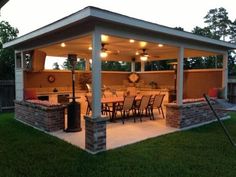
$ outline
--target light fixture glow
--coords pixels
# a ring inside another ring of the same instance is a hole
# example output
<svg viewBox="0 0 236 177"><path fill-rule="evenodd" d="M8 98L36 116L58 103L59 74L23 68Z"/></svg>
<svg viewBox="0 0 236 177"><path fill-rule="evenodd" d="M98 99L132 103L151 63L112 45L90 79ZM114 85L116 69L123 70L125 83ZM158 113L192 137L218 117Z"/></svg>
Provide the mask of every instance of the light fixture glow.
<svg viewBox="0 0 236 177"><path fill-rule="evenodd" d="M161 44L158 44L158 47L163 47L165 45Z"/></svg>
<svg viewBox="0 0 236 177"><path fill-rule="evenodd" d="M139 55L139 53L140 52L136 51L135 55Z"/></svg>
<svg viewBox="0 0 236 177"><path fill-rule="evenodd" d="M148 56L144 55L142 55L141 57L140 55L140 60L143 61L147 61L148 60Z"/></svg>
<svg viewBox="0 0 236 177"><path fill-rule="evenodd" d="M107 42L109 38L109 36L102 34L101 37L101 41L103 42Z"/></svg>
<svg viewBox="0 0 236 177"><path fill-rule="evenodd" d="M146 47L147 43L148 42L141 41L140 44L141 49L142 48Z"/></svg>
<svg viewBox="0 0 236 177"><path fill-rule="evenodd" d="M130 43L134 43L136 41L134 39L130 39L129 41Z"/></svg>
<svg viewBox="0 0 236 177"><path fill-rule="evenodd" d="M102 58L106 58L108 56L107 52L103 51L100 52L100 57Z"/></svg>
<svg viewBox="0 0 236 177"><path fill-rule="evenodd" d="M66 44L64 42L59 45L62 47L66 47Z"/></svg>
<svg viewBox="0 0 236 177"><path fill-rule="evenodd" d="M88 50L92 50L92 48L93 47L89 46Z"/></svg>
<svg viewBox="0 0 236 177"><path fill-rule="evenodd" d="M92 64L92 59L89 59L89 63Z"/></svg>

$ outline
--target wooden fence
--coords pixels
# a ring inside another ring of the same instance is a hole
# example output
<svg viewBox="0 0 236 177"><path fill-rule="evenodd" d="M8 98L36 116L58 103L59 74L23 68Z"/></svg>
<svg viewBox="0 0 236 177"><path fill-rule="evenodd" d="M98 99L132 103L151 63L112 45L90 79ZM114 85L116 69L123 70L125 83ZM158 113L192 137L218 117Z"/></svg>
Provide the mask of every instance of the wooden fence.
<svg viewBox="0 0 236 177"><path fill-rule="evenodd" d="M13 80L0 80L0 112L7 110L15 109L14 108L14 102L13 102L15 98L15 81Z"/></svg>

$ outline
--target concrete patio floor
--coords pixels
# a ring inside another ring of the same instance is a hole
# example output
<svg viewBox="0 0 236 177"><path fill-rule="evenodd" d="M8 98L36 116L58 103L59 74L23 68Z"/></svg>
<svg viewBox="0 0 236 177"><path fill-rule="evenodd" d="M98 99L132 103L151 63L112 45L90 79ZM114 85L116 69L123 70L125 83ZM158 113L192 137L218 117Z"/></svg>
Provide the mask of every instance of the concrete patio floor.
<svg viewBox="0 0 236 177"><path fill-rule="evenodd" d="M155 120L151 120L148 118L143 118L143 120L141 123L138 118L134 124L132 117L128 120L126 120L124 126L121 121L122 120L118 120L114 123L108 122L107 125L107 150L112 149L120 147L147 139L155 137L174 132L180 130L178 129L166 126L165 121L165 119L162 119L159 115ZM85 122L86 121L82 120L82 130L81 132L71 133L67 133L63 131L54 132L50 133L52 135L58 137L58 138L70 143L83 149L85 149Z"/></svg>

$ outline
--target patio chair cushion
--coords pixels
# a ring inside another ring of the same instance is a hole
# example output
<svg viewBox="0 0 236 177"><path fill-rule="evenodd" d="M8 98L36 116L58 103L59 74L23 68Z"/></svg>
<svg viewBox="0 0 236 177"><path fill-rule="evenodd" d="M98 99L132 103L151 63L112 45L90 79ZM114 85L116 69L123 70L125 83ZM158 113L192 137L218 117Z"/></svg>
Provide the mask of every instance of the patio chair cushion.
<svg viewBox="0 0 236 177"><path fill-rule="evenodd" d="M24 99L27 100L32 100L36 99L37 100L38 99L36 93L36 91L34 90L24 90Z"/></svg>
<svg viewBox="0 0 236 177"><path fill-rule="evenodd" d="M211 97L216 97L214 98L218 97L218 90L220 89L216 88L210 88L208 92L208 96Z"/></svg>

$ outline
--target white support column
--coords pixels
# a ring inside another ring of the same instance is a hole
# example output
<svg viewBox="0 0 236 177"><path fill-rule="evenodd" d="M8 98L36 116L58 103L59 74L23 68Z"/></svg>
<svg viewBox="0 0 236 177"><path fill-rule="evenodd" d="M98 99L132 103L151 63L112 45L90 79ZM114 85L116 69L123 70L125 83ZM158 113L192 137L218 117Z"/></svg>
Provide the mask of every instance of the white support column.
<svg viewBox="0 0 236 177"><path fill-rule="evenodd" d="M132 60L131 63L131 72L135 72L135 61Z"/></svg>
<svg viewBox="0 0 236 177"><path fill-rule="evenodd" d="M90 63L88 57L85 61L85 71L90 71Z"/></svg>
<svg viewBox="0 0 236 177"><path fill-rule="evenodd" d="M184 57L184 47L181 46L179 49L179 52L177 64L177 87L176 85L177 90L176 97L176 101L177 105L182 105L183 101L183 75L184 71L183 73Z"/></svg>
<svg viewBox="0 0 236 177"><path fill-rule="evenodd" d="M15 64L18 62L17 59L17 53L20 53L21 60L20 61L20 65L21 65L18 69L16 66L18 65L15 65L15 86L15 90L16 100L21 101L24 99L24 68L23 70L24 65L23 56L23 52L15 52Z"/></svg>
<svg viewBox="0 0 236 177"><path fill-rule="evenodd" d="M93 97L92 102L92 118L97 118L101 117L101 60L100 56L101 42L101 32L97 29L95 27L95 31L93 33L93 37L92 41L93 45L92 58L92 93Z"/></svg>
<svg viewBox="0 0 236 177"><path fill-rule="evenodd" d="M224 98L227 99L228 85L228 52L226 52L225 54L224 52L223 59L223 64L222 79L222 88L224 88Z"/></svg>
<svg viewBox="0 0 236 177"><path fill-rule="evenodd" d="M145 62L143 61L141 61L141 72L144 72L145 70Z"/></svg>

